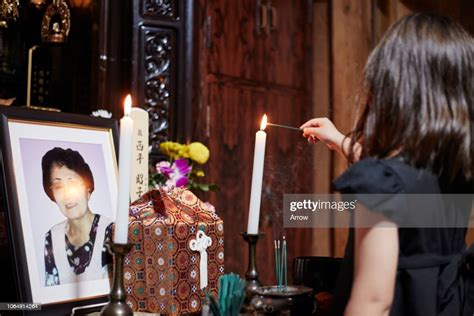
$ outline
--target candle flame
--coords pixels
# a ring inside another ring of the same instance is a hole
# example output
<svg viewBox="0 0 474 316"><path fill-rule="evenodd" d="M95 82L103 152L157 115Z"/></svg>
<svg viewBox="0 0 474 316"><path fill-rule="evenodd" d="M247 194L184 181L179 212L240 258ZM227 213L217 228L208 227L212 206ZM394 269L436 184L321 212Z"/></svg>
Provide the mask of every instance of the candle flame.
<svg viewBox="0 0 474 316"><path fill-rule="evenodd" d="M265 113L262 118L261 124L260 126L260 130L265 130L267 123L267 117Z"/></svg>
<svg viewBox="0 0 474 316"><path fill-rule="evenodd" d="M131 96L132 95L128 94L125 99L124 106L124 112L125 116L129 116L131 111L132 102L131 100Z"/></svg>

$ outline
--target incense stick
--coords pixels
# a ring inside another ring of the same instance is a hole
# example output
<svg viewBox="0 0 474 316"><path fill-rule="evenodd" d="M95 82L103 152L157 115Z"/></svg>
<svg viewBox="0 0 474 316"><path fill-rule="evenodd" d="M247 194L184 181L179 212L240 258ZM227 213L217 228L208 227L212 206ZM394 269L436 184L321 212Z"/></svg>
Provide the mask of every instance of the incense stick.
<svg viewBox="0 0 474 316"><path fill-rule="evenodd" d="M276 282L278 285L279 269L279 260L278 256L277 241L275 240L274 239L275 256L275 270L276 278Z"/></svg>
<svg viewBox="0 0 474 316"><path fill-rule="evenodd" d="M286 291L288 286L287 265L287 249L286 236L283 236L283 240L274 240L275 256L275 261L276 287L278 292Z"/></svg>
<svg viewBox="0 0 474 316"><path fill-rule="evenodd" d="M277 252L279 261L278 268L278 290L280 290L282 282L282 268L281 259L282 261L281 247L280 240L278 240L277 243Z"/></svg>
<svg viewBox="0 0 474 316"><path fill-rule="evenodd" d="M302 131L301 129L295 127L284 125L277 124L271 123L267 123L267 125L283 128L289 129L293 130Z"/></svg>
<svg viewBox="0 0 474 316"><path fill-rule="evenodd" d="M286 239L284 235L283 238L283 255L282 255L284 259L283 260L283 265L284 283L284 290L288 289L287 288L287 254Z"/></svg>

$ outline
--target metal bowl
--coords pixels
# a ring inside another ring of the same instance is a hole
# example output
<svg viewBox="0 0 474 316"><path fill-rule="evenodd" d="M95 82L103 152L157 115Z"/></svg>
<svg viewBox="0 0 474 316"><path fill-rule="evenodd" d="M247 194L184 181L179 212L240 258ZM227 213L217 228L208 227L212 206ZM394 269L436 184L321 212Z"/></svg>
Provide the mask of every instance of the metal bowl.
<svg viewBox="0 0 474 316"><path fill-rule="evenodd" d="M312 289L304 286L289 286L284 289L282 287L274 286L263 286L256 289L256 294L251 301L251 305L257 314L266 315L311 315L315 310L315 302L312 296Z"/></svg>

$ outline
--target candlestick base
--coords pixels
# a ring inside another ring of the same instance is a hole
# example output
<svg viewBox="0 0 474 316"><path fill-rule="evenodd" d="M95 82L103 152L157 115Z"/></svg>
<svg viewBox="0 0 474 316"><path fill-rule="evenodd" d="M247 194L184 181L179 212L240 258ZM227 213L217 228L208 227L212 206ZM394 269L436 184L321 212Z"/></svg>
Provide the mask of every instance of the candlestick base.
<svg viewBox="0 0 474 316"><path fill-rule="evenodd" d="M115 258L114 271L114 277L113 286L109 295L109 303L102 308L100 315L105 316L133 316L133 312L131 308L126 304L126 294L123 281L123 268L124 258L130 251L133 245L134 244L124 244L110 243L109 246L113 253Z"/></svg>
<svg viewBox="0 0 474 316"><path fill-rule="evenodd" d="M247 234L246 232L242 232L243 239L248 243L249 249L249 256L248 269L246 273L246 285L245 289L246 293L246 298L241 310L243 314L253 313L253 309L250 304L252 299L256 293L257 288L261 287L261 284L258 278L259 275L257 270L256 247L259 237L264 235L262 233L256 234Z"/></svg>

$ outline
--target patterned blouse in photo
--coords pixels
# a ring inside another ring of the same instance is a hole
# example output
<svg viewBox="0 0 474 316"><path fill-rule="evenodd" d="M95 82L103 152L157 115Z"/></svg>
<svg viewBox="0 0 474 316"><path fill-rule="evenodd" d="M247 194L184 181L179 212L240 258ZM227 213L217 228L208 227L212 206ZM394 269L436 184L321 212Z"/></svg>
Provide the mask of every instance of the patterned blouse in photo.
<svg viewBox="0 0 474 316"><path fill-rule="evenodd" d="M91 261L97 232L100 215L96 214L95 215L89 235L89 240L81 246L77 247L72 244L68 239L67 235L65 233L66 249L67 258L70 266L76 275L79 275L85 271ZM45 239L45 279L46 286L60 285L60 280L57 267L55 261L52 244L51 230L47 232ZM103 274L108 274L109 265L112 264L112 257L106 248L105 244L111 240L112 232L112 223L107 226L105 232L104 243L101 256L102 258L102 270Z"/></svg>

